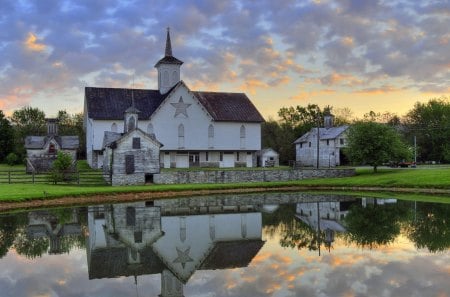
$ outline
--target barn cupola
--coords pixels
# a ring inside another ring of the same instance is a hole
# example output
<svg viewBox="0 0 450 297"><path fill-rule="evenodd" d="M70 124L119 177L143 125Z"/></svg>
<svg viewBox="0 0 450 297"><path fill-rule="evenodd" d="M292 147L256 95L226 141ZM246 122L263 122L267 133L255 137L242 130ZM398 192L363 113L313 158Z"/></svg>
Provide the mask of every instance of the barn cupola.
<svg viewBox="0 0 450 297"><path fill-rule="evenodd" d="M47 129L47 135L52 136L57 136L58 134L58 119L54 118L48 118L46 119Z"/></svg>
<svg viewBox="0 0 450 297"><path fill-rule="evenodd" d="M324 112L324 127L327 129L332 128L334 124L334 114L333 116L329 110Z"/></svg>
<svg viewBox="0 0 450 297"><path fill-rule="evenodd" d="M175 85L180 81L180 69L183 62L172 56L172 49L170 35L170 30L171 29L167 28L167 32L165 52L165 56L156 63L155 67L158 71L158 89L161 94L165 94Z"/></svg>
<svg viewBox="0 0 450 297"><path fill-rule="evenodd" d="M124 133L126 133L135 129L138 128L138 114L141 112L135 107L134 102L134 97L133 90L131 90L132 104L129 108L125 110L124 115Z"/></svg>

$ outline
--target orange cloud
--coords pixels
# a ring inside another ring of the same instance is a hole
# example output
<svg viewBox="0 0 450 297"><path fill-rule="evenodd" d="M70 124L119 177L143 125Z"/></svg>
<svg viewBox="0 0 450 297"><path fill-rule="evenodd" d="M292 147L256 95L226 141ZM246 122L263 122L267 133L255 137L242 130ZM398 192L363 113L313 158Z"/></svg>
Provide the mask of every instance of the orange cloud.
<svg viewBox="0 0 450 297"><path fill-rule="evenodd" d="M27 49L32 51L41 52L46 50L46 45L44 44L37 43L38 39L32 32L28 33L28 36L24 42L25 45Z"/></svg>
<svg viewBox="0 0 450 297"><path fill-rule="evenodd" d="M349 47L353 47L354 43L354 39L352 37L348 36L342 38L341 39L340 41L342 45Z"/></svg>
<svg viewBox="0 0 450 297"><path fill-rule="evenodd" d="M354 91L352 92L356 94L371 95L377 95L395 92L397 92L401 90L391 85L383 85L383 86L376 88L368 88Z"/></svg>
<svg viewBox="0 0 450 297"><path fill-rule="evenodd" d="M256 89L260 88L264 88L265 89L269 87L269 85L265 82L261 80L254 78L250 78L245 81L243 85L240 86L240 90L241 89L245 92L247 92L253 95L257 94L256 93Z"/></svg>
<svg viewBox="0 0 450 297"><path fill-rule="evenodd" d="M333 73L331 74L320 78L320 82L325 85L335 85L340 84L346 86L351 86L360 85L364 82L363 81L350 74L337 73Z"/></svg>

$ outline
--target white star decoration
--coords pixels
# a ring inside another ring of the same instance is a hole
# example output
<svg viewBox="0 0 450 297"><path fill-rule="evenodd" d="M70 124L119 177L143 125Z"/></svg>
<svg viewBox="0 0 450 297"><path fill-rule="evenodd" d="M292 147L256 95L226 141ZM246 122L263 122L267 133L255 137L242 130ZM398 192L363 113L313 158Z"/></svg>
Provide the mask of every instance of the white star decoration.
<svg viewBox="0 0 450 297"><path fill-rule="evenodd" d="M183 114L186 118L188 117L187 110L187 108L192 104L188 104L184 103L183 99L181 96L178 103L170 103L172 106L176 108L175 114L174 117L176 117L180 114Z"/></svg>
<svg viewBox="0 0 450 297"><path fill-rule="evenodd" d="M190 248L189 246L185 251L180 250L177 246L176 249L178 256L173 262L174 263L179 263L182 265L183 269L185 268L185 264L188 262L193 262L193 259L189 256Z"/></svg>

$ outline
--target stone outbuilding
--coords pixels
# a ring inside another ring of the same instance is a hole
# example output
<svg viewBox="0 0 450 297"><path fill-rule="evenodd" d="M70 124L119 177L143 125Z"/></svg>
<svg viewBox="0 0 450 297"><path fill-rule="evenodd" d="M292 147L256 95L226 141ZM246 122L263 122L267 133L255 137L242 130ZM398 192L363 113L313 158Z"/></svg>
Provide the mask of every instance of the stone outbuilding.
<svg viewBox="0 0 450 297"><path fill-rule="evenodd" d="M260 151L258 155L259 166L262 167L278 167L279 165L279 155L276 151L271 148L265 148Z"/></svg>
<svg viewBox="0 0 450 297"><path fill-rule="evenodd" d="M145 132L138 128L138 115L139 111L133 107L131 107L125 111L125 129L124 133L105 131L103 143L103 171L105 179L114 186L123 185L141 185L152 180L153 174L160 172L160 149L162 145L153 135Z"/></svg>
<svg viewBox="0 0 450 297"><path fill-rule="evenodd" d="M316 167L318 162L320 167L333 167L346 164L347 160L346 156L343 154L342 149L347 146L347 140L346 131L350 127L346 125L335 127L333 127L333 115L326 115L324 119L325 127L315 127L303 135L294 142L296 150L296 158L297 166L311 166Z"/></svg>
<svg viewBox="0 0 450 297"><path fill-rule="evenodd" d="M57 119L47 119L47 136L27 136L25 139L25 148L27 153L26 168L27 173L36 172L48 172L52 167L53 162L56 158L59 151L63 152L70 155L74 164L76 163L77 151L79 144L79 140L78 136L58 136L58 123Z"/></svg>

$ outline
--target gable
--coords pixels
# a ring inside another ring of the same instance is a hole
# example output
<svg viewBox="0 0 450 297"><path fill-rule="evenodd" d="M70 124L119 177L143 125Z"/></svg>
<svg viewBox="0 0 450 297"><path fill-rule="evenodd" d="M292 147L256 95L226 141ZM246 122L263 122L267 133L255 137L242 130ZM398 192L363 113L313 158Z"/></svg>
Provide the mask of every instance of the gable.
<svg viewBox="0 0 450 297"><path fill-rule="evenodd" d="M109 146L113 143L115 142L118 146L122 145L124 143L128 143L133 144L133 139L137 137L141 138L140 142L147 142L158 148L162 146L160 142L141 130L141 129L137 128L124 134L114 133L106 131L105 133L104 140L105 146ZM110 138L107 140L105 139Z"/></svg>

